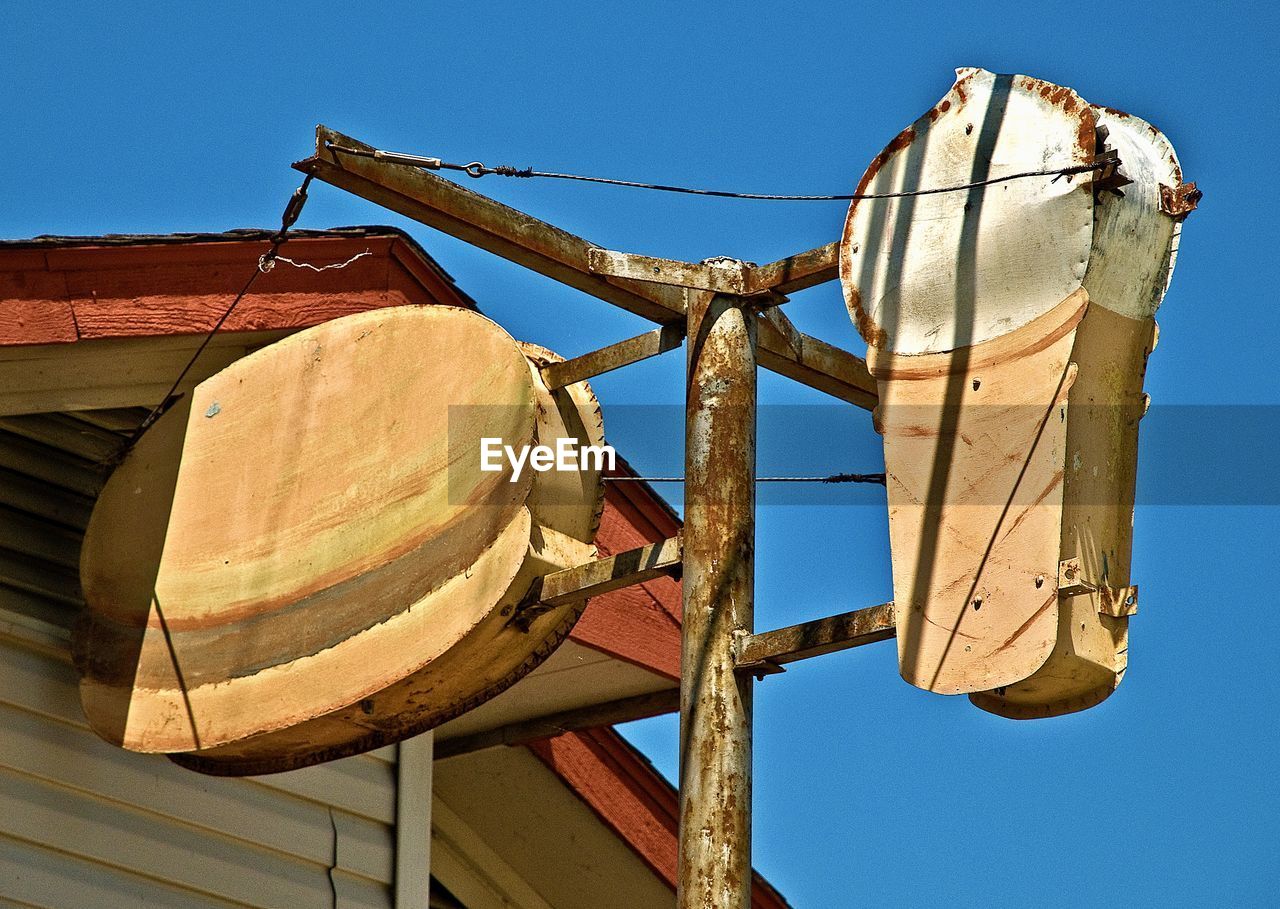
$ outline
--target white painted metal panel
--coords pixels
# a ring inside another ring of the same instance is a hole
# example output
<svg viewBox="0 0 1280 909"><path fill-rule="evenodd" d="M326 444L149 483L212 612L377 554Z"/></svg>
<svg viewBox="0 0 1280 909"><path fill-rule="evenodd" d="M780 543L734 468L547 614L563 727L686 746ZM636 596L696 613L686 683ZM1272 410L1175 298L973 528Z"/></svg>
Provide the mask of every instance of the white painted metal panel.
<svg viewBox="0 0 1280 909"><path fill-rule="evenodd" d="M936 353L988 341L1043 315L1080 287L1089 255L1093 224L1093 197L1087 173L1069 177L1030 177L967 190L898 198L855 201L850 208L841 247L841 271L847 304L863 337L875 347L902 354ZM979 69L965 69L945 98L892 141L872 163L858 185L857 193L892 193L963 185L1020 173L1069 168L1092 163L1094 151L1093 115L1088 105L1070 90L1022 75L998 75Z"/></svg>
<svg viewBox="0 0 1280 909"><path fill-rule="evenodd" d="M1160 210L1160 186L1177 187L1183 180L1175 152L1164 134L1140 118L1113 109L1094 106L1094 112L1107 147L1119 153L1121 174L1131 181L1117 193L1105 189L1099 194L1092 248L1084 283L1092 302L1132 319L1145 319L1155 313L1171 281L1181 223Z"/></svg>

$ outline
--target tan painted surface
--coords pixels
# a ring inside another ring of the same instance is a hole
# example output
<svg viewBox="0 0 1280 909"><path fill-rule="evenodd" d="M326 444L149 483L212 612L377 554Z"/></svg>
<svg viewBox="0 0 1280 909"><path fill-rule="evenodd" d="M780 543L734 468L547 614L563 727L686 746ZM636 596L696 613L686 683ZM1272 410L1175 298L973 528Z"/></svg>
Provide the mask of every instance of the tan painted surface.
<svg viewBox="0 0 1280 909"><path fill-rule="evenodd" d="M479 471L479 439L492 436L516 447L569 434L592 444L603 442L598 408L585 384L549 394L521 347L489 320L465 309L404 307L354 315L299 333L246 358L197 386L188 414L175 408L148 433L108 482L89 525L81 568L89 617L77 637L85 709L99 733L135 751L193 752L182 763L216 773L269 772L372 748L431 727L495 694L534 667L568 631L582 604L549 611L526 633L506 625L506 616L536 576L589 559L599 511L599 477L544 474Z"/></svg>
<svg viewBox="0 0 1280 909"><path fill-rule="evenodd" d="M561 909L599 909L621 905L634 909L669 909L673 904L673 891L580 798L525 748L499 747L438 762L435 772L436 807L440 816L433 844L433 873L469 906L503 908L502 896L513 898L531 890L535 895L526 905L546 905ZM478 861L487 856L501 857L501 863Z"/></svg>
<svg viewBox="0 0 1280 909"><path fill-rule="evenodd" d="M1066 398L1076 371L1068 361L1076 326L1088 303L1080 290L1051 311L1018 330L973 347L942 354L896 356L874 349L868 363L881 386L877 425L884 437L890 534L900 670L905 679L920 688L948 694L977 691L1022 680L1041 666L1054 644L1058 608L1056 586L1066 434Z"/></svg>
<svg viewBox="0 0 1280 909"><path fill-rule="evenodd" d="M1079 558L1086 582L1120 588L1129 585L1139 426L1144 404L1141 385L1156 326L1151 318L1133 319L1092 304L1077 332L1072 358L1079 366L1078 378L1070 394L1066 446L1064 505L1060 545L1062 559ZM1056 641L1051 658L1033 675L1003 689L971 695L972 702L985 710L1014 718L1051 716L1086 709L1102 701L1120 684L1128 663L1128 617L1103 616L1098 593L1082 593L1061 598Z"/></svg>

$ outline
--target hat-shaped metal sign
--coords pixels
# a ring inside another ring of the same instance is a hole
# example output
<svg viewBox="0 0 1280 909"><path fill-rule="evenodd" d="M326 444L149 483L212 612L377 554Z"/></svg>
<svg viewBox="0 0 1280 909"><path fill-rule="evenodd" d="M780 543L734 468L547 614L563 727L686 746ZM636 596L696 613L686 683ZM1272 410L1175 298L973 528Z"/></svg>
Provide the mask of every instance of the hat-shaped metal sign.
<svg viewBox="0 0 1280 909"><path fill-rule="evenodd" d="M603 445L599 407L585 382L549 392L537 368L555 356L515 341L497 325L472 311L435 306L383 309L342 318L295 334L239 361L206 381L147 432L111 477L94 511L83 551L82 580L88 611L75 637L84 710L98 733L130 750L173 753L185 765L213 773L265 773L368 750L435 726L497 694L535 667L569 631L583 603L548 608L516 628L510 615L538 576L590 560L602 502L599 469L513 473L510 463L482 471L482 438L517 448L571 438L574 445Z"/></svg>
<svg viewBox="0 0 1280 909"><path fill-rule="evenodd" d="M879 194L976 183L965 191L855 201L850 208L841 249L841 275L850 312L868 345L868 363L880 390L875 424L884 437L900 670L910 683L940 693L969 693L982 708L1019 718L1067 712L1098 703L1117 686L1125 665L1127 617L1136 609L1136 589L1128 587L1138 420L1143 412L1142 375L1154 338L1153 314L1167 284L1178 224L1160 200L1182 184L1172 152L1160 133L1133 117L1094 108L1069 89L1031 78L964 69L950 92L874 159L857 192ZM1000 178L1096 165L1118 151L1120 171L1086 171L1036 179Z"/></svg>

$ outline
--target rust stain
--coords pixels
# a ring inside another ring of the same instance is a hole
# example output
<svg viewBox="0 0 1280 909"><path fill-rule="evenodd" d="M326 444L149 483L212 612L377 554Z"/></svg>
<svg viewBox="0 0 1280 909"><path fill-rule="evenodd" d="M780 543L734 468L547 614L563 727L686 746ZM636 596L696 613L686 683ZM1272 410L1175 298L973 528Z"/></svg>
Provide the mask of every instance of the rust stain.
<svg viewBox="0 0 1280 909"><path fill-rule="evenodd" d="M935 122L942 114L947 112L951 108L951 103L949 99L945 99L936 106L930 109L926 114L931 122Z"/></svg>
<svg viewBox="0 0 1280 909"><path fill-rule="evenodd" d="M877 325L863 307L860 295L855 288L850 288L850 293L854 308L854 314L856 326L860 334L870 346L882 349L887 348L887 332L881 327Z"/></svg>
<svg viewBox="0 0 1280 909"><path fill-rule="evenodd" d="M852 268L848 256L842 252L840 266L842 281L850 311L854 313L855 323L861 335L871 346L883 348L887 342L887 333L873 322L863 307L861 296L852 279ZM910 146L918 136L913 124L905 128L872 160L856 187L855 194L862 194L874 178L894 154ZM847 238L859 203L856 199L850 206L846 217L845 234Z"/></svg>
<svg viewBox="0 0 1280 909"><path fill-rule="evenodd" d="M1038 92L1041 96L1052 105L1062 108L1068 114L1075 112L1080 105L1080 100L1070 88L1043 81L1032 77L1023 77L1022 85L1026 90Z"/></svg>
<svg viewBox="0 0 1280 909"><path fill-rule="evenodd" d="M1077 133L1076 142L1077 147L1088 157L1092 158L1096 155L1098 145L1096 123L1095 117L1092 111L1086 107L1082 113Z"/></svg>
<svg viewBox="0 0 1280 909"><path fill-rule="evenodd" d="M891 156L897 152L910 146L916 138L917 134L914 126L908 126L897 135L871 162L855 190L855 194L861 194L888 161Z"/></svg>
<svg viewBox="0 0 1280 909"><path fill-rule="evenodd" d="M1055 589L1043 604L992 653L997 653L1006 649L1028 630L1032 627L1037 620L1044 614L1047 609L1057 601L1058 594Z"/></svg>
<svg viewBox="0 0 1280 909"><path fill-rule="evenodd" d="M1061 487L1065 474L1065 469L1054 472L1049 483L1032 502L1022 509L1007 531L1000 538L1000 543L1008 538L1024 521L1031 513L1033 509L1043 505L1047 498Z"/></svg>
<svg viewBox="0 0 1280 909"><path fill-rule="evenodd" d="M953 634L958 637L973 640L980 640L979 636L965 633L960 631L956 628L949 627L929 617L919 606L914 609L927 623L945 631L949 634Z"/></svg>
<svg viewBox="0 0 1280 909"><path fill-rule="evenodd" d="M1187 183L1180 183L1176 188L1160 184L1160 211L1171 216L1177 221L1183 221L1191 211L1195 210L1204 194L1197 187L1196 183L1192 181Z"/></svg>

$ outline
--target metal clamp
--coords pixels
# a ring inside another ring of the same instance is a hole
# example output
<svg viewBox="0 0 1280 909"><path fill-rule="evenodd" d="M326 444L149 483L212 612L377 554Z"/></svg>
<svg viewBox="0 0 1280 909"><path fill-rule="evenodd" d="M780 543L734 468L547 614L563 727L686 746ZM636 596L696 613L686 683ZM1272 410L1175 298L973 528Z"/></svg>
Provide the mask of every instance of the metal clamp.
<svg viewBox="0 0 1280 909"><path fill-rule="evenodd" d="M1091 595L1099 613L1117 618L1131 616L1138 612L1138 585L1115 587L1094 583L1087 579L1078 557L1061 560L1059 566L1058 590L1059 596Z"/></svg>

